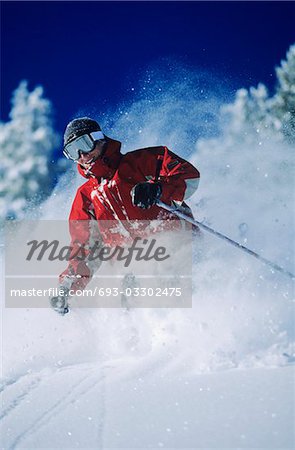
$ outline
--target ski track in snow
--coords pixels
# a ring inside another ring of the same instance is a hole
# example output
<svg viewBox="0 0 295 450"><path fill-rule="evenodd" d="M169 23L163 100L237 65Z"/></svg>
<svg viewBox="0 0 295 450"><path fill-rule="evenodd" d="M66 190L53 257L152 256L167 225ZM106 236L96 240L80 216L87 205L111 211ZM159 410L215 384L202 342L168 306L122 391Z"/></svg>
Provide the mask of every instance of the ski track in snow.
<svg viewBox="0 0 295 450"><path fill-rule="evenodd" d="M20 405L31 392L33 390L37 388L40 384L42 380L42 378L38 376L34 375L32 380L29 379L28 385L25 391L15 396L8 406L4 408L0 416L0 421L6 417L17 407ZM7 384L7 387L10 387L16 384L17 384L20 379L20 377L17 381L13 381L12 383ZM2 391L2 397L5 393L5 387ZM27 376L30 377L30 375Z"/></svg>
<svg viewBox="0 0 295 450"><path fill-rule="evenodd" d="M83 376L63 395L47 410L36 419L17 436L9 447L9 450L13 450L17 448L30 436L49 424L52 419L63 412L66 407L73 404L82 398L86 394L95 389L97 385L102 384L102 397L101 401L102 411L99 423L97 440L98 448L102 448L103 432L103 427L105 416L104 403L104 385L105 375L103 374L96 379L97 374L94 372L101 372L101 368L93 367L94 374ZM37 378L30 383L26 391L21 396L16 396L12 402L4 411L1 419L7 418L9 413L19 406L22 401L28 396L33 389L37 389L42 381L46 381L44 378L37 375ZM67 368L63 368L56 373L58 373ZM77 366L71 367L75 370Z"/></svg>
<svg viewBox="0 0 295 450"><path fill-rule="evenodd" d="M99 405L99 414L93 418L95 429L91 437L92 446L100 450L119 443L121 438L116 437L116 429L123 419L122 438L125 444L128 434L124 427L129 414L136 418L136 409L132 411L132 405L141 399L144 403L143 410L137 412L143 418L143 425L135 424L135 434L132 448L151 448L151 444L156 442L153 432L149 446L135 445L137 441L141 442L141 432L143 432L143 443L148 436L144 421L148 420L151 427L156 420L173 429L178 426L179 432L189 445L192 437L185 437L187 425L182 429L181 420L188 420L183 423L192 425L196 421L197 430L200 430L200 423L209 429L211 416L216 417L218 430L225 433L224 442L228 442L229 437L227 427L235 422L239 431L232 429L237 443L241 432L241 444L239 448L252 448L252 445L242 445L246 436L250 443L255 442L255 438L247 435L252 429L251 412L257 420L261 416L262 423L253 424L253 433L262 428L256 439L264 444L268 438L264 435L268 427L268 421L262 416L266 414L273 419L274 431L268 430L274 435L275 443L282 443L292 442L291 432L287 432L291 420L288 416L290 401L286 403L288 389L286 383L291 374L288 369L268 370L261 373L261 369L249 371L238 370L224 371L219 374L203 375L195 377L189 376L179 384L179 392L175 390L167 397L170 384L175 387L180 383L174 378L162 376L160 382L158 367L152 367L148 361L146 367L133 366L133 370L117 374L106 371L110 368L97 365L71 365L50 373L29 374L28 377L41 381L35 390L37 399L45 393L44 387L49 380L53 383L63 380L62 387L66 385L66 377L77 378L68 390L50 405L51 400L47 398L46 403L49 407L42 406L43 413L34 417L32 406L39 406L33 401L28 403L25 415L29 421L16 436L11 436L11 441L3 448L10 450L25 448L38 448L38 441L33 445L35 433L40 433L39 438L44 439L53 427L66 432L68 424L66 419L69 406L72 412L76 403L84 403L86 394L91 393L95 404ZM177 400L182 404L189 401L194 400L195 407L190 416L185 413L178 415L173 402ZM172 448L170 432L165 436L165 427L161 434L161 442L165 442L164 448ZM114 406L119 406L123 399L123 405L129 408L121 419ZM12 424L18 424L13 410L7 411L5 418L9 417ZM280 387L278 392L270 390L273 374ZM286 406L281 412L278 400L281 393ZM240 409L235 400L240 400L245 410L238 413L238 419L234 417ZM61 441L59 448L78 448ZM163 404L163 413L152 409L157 404ZM141 397L145 391L140 390L145 386L152 397ZM32 394L31 384L29 381L24 395ZM285 435L278 437L277 429L285 431ZM213 442L209 433L208 438L200 437L207 442ZM225 382L235 381L229 390ZM222 411L222 403L226 398L224 417ZM109 396L108 408L113 407L108 415L106 401ZM206 406L205 397L214 402ZM123 387L122 400L117 397ZM106 383L110 381L109 392L106 391ZM17 388L18 382L6 388ZM177 439L177 448L184 448ZM280 372L284 377L284 381L280 381ZM258 375L257 381L253 384L253 378ZM120 383L118 379L123 376L124 382ZM276 448L273 443L267 448ZM25 376L19 382L22 386ZM247 393L248 384L252 389ZM195 416L197 410L201 417ZM200 408L205 410L199 412L198 403ZM172 416L166 415L171 410ZM118 362L118 368L122 365ZM111 392L115 387L115 393ZM251 399L249 403L248 394ZM227 407L229 401L231 406ZM15 406L20 406L22 402ZM145 414L149 414L145 419Z"/></svg>
<svg viewBox="0 0 295 450"><path fill-rule="evenodd" d="M21 380L21 378L25 377L29 374L27 373L23 373L25 374L20 374L19 376L9 379L5 379L1 384L0 390L0 394L5 391L6 388L12 386L17 383Z"/></svg>

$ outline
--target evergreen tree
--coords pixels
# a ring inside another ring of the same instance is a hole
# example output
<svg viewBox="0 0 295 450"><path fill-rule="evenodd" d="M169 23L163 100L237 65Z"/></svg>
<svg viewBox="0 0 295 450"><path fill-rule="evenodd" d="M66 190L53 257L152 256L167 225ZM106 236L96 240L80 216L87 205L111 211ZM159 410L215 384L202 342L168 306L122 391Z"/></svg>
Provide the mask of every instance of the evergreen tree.
<svg viewBox="0 0 295 450"><path fill-rule="evenodd" d="M281 123L282 131L285 136L292 142L295 142L295 45L292 45L287 53L286 60L283 60L280 67L276 68L276 72L278 83L276 95L274 96L272 108L273 113Z"/></svg>
<svg viewBox="0 0 295 450"><path fill-rule="evenodd" d="M249 89L241 89L237 91L235 101L231 104L224 106L222 109L223 114L228 118L228 134L239 135L242 140L247 141L251 140L272 139L280 140L285 139L288 141L295 142L295 45L292 45L287 53L287 58L281 62L280 67L276 68L277 84L275 94L271 97L265 85L260 82L257 88L253 87Z"/></svg>
<svg viewBox="0 0 295 450"><path fill-rule="evenodd" d="M1 158L0 181L0 218L19 218L23 217L28 201L38 202L44 199L50 192L52 185L52 174L50 168L51 155L57 142L57 137L52 126L52 107L50 101L43 97L43 88L39 86L29 93L27 81L22 81L14 93L12 99L12 108L10 114L10 121L6 123L0 123L0 142Z"/></svg>
<svg viewBox="0 0 295 450"><path fill-rule="evenodd" d="M230 134L239 135L244 141L251 140L256 136L260 138L267 137L274 130L278 131L280 127L280 124L272 114L271 109L271 103L267 89L265 85L260 82L257 88L252 87L248 90L246 89L240 89L237 91L235 100L233 104L227 105L222 108L223 113L229 116L229 125L228 129Z"/></svg>

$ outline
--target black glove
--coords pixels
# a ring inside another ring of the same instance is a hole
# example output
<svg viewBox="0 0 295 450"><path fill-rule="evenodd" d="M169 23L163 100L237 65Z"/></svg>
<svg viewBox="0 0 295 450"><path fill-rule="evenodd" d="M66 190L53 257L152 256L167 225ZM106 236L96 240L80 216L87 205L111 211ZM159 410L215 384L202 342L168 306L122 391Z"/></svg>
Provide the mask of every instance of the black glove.
<svg viewBox="0 0 295 450"><path fill-rule="evenodd" d="M132 188L131 193L133 206L134 205L144 209L147 209L156 204L157 200L159 200L161 196L162 192L162 188L160 182L142 182L144 183L139 183Z"/></svg>
<svg viewBox="0 0 295 450"><path fill-rule="evenodd" d="M64 315L69 312L68 302L69 290L69 289L64 287L60 287L60 293L58 296L50 298L50 303L52 308L58 313L62 315Z"/></svg>

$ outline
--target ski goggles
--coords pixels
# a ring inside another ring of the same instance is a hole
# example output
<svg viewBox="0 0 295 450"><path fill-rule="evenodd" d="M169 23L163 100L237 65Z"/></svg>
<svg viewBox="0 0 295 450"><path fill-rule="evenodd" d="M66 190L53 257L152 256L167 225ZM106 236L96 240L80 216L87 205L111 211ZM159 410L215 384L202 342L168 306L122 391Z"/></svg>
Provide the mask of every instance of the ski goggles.
<svg viewBox="0 0 295 450"><path fill-rule="evenodd" d="M96 141L101 140L105 138L104 134L100 131L97 131L77 137L76 139L64 146L63 152L65 156L69 159L76 161L80 158L80 153L88 153L94 150Z"/></svg>

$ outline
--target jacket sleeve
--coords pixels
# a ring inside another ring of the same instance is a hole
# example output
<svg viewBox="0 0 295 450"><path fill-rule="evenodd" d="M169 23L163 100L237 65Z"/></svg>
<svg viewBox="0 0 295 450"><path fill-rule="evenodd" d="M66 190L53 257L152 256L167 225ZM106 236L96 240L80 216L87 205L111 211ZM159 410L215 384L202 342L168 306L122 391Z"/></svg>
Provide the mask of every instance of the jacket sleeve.
<svg viewBox="0 0 295 450"><path fill-rule="evenodd" d="M165 146L162 158L162 164L159 176L159 180L162 185L162 193L161 200L169 204L173 201L182 202L191 196L196 190L198 186L200 177L200 173L193 165L172 152ZM157 157L161 158L161 155Z"/></svg>
<svg viewBox="0 0 295 450"><path fill-rule="evenodd" d="M100 264L100 260L88 261L89 249L100 242L100 235L90 199L80 187L77 192L71 210L69 218L69 229L71 237L71 252L68 265L65 271L60 274L59 281L61 285L76 292L79 289L83 290L91 279L93 274L98 268Z"/></svg>

